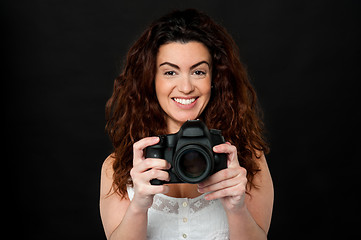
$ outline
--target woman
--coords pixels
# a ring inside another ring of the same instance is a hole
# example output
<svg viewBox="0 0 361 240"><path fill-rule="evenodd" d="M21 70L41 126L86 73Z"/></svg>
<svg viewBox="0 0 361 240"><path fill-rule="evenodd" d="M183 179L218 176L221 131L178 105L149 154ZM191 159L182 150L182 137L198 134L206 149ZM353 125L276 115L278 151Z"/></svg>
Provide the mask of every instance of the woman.
<svg viewBox="0 0 361 240"><path fill-rule="evenodd" d="M264 155L269 150L262 136L262 124L258 115L256 95L248 79L247 74L238 57L237 47L225 29L215 23L206 15L194 10L172 12L156 21L148 28L129 50L124 70L115 80L113 94L106 105L107 123L106 127L113 143L115 151L105 161L102 168L101 182L100 210L105 233L108 239L266 239L270 224L273 204L273 185ZM227 142L213 147L214 152L227 154L227 168L214 174L199 184L178 184L150 185L150 179L169 180L168 169L172 166L163 159L144 158L144 149L159 142L157 135L176 133L184 122L190 119L201 119L209 128L220 129Z"/></svg>

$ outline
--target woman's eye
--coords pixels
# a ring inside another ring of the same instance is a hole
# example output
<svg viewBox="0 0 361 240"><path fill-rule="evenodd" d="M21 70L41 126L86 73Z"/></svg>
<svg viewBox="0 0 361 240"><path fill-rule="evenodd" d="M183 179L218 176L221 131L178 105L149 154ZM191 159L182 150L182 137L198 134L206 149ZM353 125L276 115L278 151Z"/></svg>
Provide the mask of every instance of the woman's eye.
<svg viewBox="0 0 361 240"><path fill-rule="evenodd" d="M202 76L200 75L204 75L207 74L203 71L197 70L193 72L195 73L193 74L197 75Z"/></svg>
<svg viewBox="0 0 361 240"><path fill-rule="evenodd" d="M171 76L173 76L177 74L173 71L168 71L164 73L164 75Z"/></svg>

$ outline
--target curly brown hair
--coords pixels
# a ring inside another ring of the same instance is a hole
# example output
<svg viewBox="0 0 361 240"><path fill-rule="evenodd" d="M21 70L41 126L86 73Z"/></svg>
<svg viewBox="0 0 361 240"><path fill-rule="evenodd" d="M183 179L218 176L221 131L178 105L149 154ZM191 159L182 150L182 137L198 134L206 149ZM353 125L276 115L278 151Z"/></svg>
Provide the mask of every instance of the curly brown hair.
<svg viewBox="0 0 361 240"><path fill-rule="evenodd" d="M232 38L223 27L214 22L209 16L194 9L188 9L183 11L175 11L159 19L149 26L129 50L123 70L115 80L113 94L106 104L106 117L107 121L106 128L114 147L113 178L113 191L118 193L122 197L126 196L126 186L133 183L129 173L132 167L133 151L133 144L144 137L167 134L166 116L158 102L155 91L156 58L160 46L172 42L186 43L194 41L204 44L208 49L212 58L212 89L211 98L207 106L199 118L204 121L209 128L220 129L226 140L237 147L239 163L247 170L247 177L251 187L254 175L259 171L258 165L255 159L260 157L261 152L267 153L269 149L263 137L263 124L261 120L255 91L249 81L247 72L239 59L237 46Z"/></svg>

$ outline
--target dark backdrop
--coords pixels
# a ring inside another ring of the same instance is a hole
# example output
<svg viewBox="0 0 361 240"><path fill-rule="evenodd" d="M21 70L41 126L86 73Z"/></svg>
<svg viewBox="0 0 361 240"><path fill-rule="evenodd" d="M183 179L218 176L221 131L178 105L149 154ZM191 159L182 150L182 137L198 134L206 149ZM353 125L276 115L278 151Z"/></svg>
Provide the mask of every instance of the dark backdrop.
<svg viewBox="0 0 361 240"><path fill-rule="evenodd" d="M359 109L356 105L360 76L360 1L335 1L331 0L297 1L282 0L272 1L167 1L19 0L1 2L3 69L2 103L4 107L3 124L5 141L4 168L5 180L3 197L10 202L5 207L12 215L8 218L12 234L26 236L31 239L105 239L98 210L100 168L103 161L112 150L110 143L104 131L104 106L112 91L113 80L119 72L127 50L151 21L172 9L193 7L203 10L228 29L239 45L241 57L247 66L262 106L272 152L267 156L275 187L275 204L269 239L317 239L335 234L342 234L345 240L356 232L353 223L357 219L356 182L359 164L357 132Z"/></svg>

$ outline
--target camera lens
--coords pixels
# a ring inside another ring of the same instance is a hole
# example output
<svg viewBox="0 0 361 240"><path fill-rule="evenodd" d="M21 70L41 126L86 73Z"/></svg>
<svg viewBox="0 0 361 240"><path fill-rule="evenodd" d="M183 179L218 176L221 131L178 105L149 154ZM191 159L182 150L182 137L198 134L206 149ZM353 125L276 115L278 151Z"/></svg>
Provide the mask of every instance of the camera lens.
<svg viewBox="0 0 361 240"><path fill-rule="evenodd" d="M186 176L190 178L195 178L199 177L204 173L207 168L207 162L204 155L198 151L194 150L186 150L182 155L179 160L179 167L181 172Z"/></svg>
<svg viewBox="0 0 361 240"><path fill-rule="evenodd" d="M210 151L202 146L194 144L190 144L185 146L176 152L174 159L174 171L177 176L184 182L189 183L198 183L202 181L209 176L213 168L213 161L214 163L213 157Z"/></svg>

